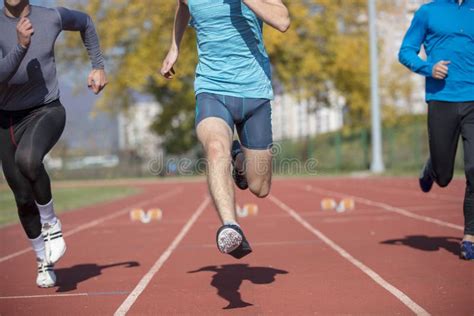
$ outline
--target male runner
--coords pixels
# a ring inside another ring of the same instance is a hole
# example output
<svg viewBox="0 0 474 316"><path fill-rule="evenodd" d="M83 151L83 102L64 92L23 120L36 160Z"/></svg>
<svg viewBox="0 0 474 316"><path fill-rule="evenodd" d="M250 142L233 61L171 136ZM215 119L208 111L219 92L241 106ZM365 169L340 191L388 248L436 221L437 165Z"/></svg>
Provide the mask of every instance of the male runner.
<svg viewBox="0 0 474 316"><path fill-rule="evenodd" d="M441 187L445 187L452 181L456 151L460 134L463 140L466 183L464 206L465 227L463 240L461 244L461 258L468 260L474 260L474 100L474 0L437 0L427 4L423 5L416 13L410 27L407 32L399 53L399 61L413 71L426 77L426 100L428 104L428 125L430 152L430 156L423 169L419 180L421 189L425 192L429 192L434 181ZM425 49L428 60L422 60L418 55L422 44Z"/></svg>
<svg viewBox="0 0 474 316"><path fill-rule="evenodd" d="M279 0L178 0L170 50L163 63L161 74L170 80L175 74L173 67L178 58L180 43L189 21L192 27L196 30L199 61L196 71L195 87L196 99L196 128L198 138L204 148L208 161L208 183L211 195L223 225L217 232L217 245L220 251L239 259L253 251L236 221L234 188L232 183L231 162L234 167L232 172L237 186L241 189L249 188L252 193L262 198L269 194L271 184L272 158L270 147L272 143L271 110L270 101L273 97L270 62L263 43L262 28L264 22L282 32L288 29L290 22L288 11L284 4ZM232 141L235 125L240 141Z"/></svg>
<svg viewBox="0 0 474 316"><path fill-rule="evenodd" d="M63 255L66 249L61 229L61 224L54 211L50 180L42 162L44 157L56 143L62 133L65 123L65 110L59 100L59 93L54 54L54 43L62 30L80 31L94 68L88 77L88 85L97 95L107 83L103 58L100 50L98 38L92 21L89 16L83 13L62 8L52 9L30 5L28 0L4 0L4 7L0 14L0 157L5 177L14 194L21 223L31 242L37 258L38 274L36 282L39 287L53 287L56 281L53 266Z"/></svg>

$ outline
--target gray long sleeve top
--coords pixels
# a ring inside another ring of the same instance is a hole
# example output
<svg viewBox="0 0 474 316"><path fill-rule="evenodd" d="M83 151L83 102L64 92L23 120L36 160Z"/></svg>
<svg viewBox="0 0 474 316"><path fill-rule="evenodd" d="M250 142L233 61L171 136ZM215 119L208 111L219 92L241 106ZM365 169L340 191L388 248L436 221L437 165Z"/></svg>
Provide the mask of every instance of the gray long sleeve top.
<svg viewBox="0 0 474 316"><path fill-rule="evenodd" d="M55 62L54 47L56 40L61 31L79 31L94 69L104 69L104 59L101 52L98 37L93 23L90 17L84 13L63 8L57 8L53 9L36 6L31 6L29 17L35 31L32 37L30 46L26 49L18 44L16 28L19 18L10 18L0 11L0 110L9 111L25 110L55 101L59 98L59 90Z"/></svg>

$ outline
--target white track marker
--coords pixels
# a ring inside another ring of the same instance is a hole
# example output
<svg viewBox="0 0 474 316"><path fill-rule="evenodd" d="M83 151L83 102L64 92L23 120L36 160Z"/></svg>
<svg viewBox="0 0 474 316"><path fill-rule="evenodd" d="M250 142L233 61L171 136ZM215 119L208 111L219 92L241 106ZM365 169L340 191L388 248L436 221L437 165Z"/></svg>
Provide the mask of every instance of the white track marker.
<svg viewBox="0 0 474 316"><path fill-rule="evenodd" d="M119 316L126 315L138 298L148 285L157 272L158 272L174 251L199 217L210 203L210 198L206 197L204 200L189 219L175 238L154 264L150 270L146 273L134 289L129 295L126 299L116 311L113 316Z"/></svg>
<svg viewBox="0 0 474 316"><path fill-rule="evenodd" d="M305 191L310 191L325 195L329 194L343 198L348 197L353 198L357 202L370 206L381 208L387 211L393 212L410 218L450 228L462 231L464 231L464 227L451 223L434 218L426 216L419 215L402 208L392 206L384 203L378 202L364 198L355 196L348 195L343 193L325 189L315 188L309 185L305 186Z"/></svg>
<svg viewBox="0 0 474 316"><path fill-rule="evenodd" d="M70 236L82 231L98 225L106 221L116 218L129 212L131 208L138 208L143 206L149 203L152 203L164 199L166 199L177 194L183 190L182 188L177 188L157 197L152 198L129 206L125 208L106 216L97 219L81 225L63 234L65 237ZM9 260L26 253L32 251L32 247L28 247L19 251L6 256L0 258L0 263Z"/></svg>
<svg viewBox="0 0 474 316"><path fill-rule="evenodd" d="M383 288L389 292L417 315L430 315L427 311L420 306L404 293L391 284L384 280L381 276L358 260L330 239L320 231L315 228L305 220L295 211L274 196L272 195L268 198L275 204L292 217L299 223L344 258L363 272Z"/></svg>

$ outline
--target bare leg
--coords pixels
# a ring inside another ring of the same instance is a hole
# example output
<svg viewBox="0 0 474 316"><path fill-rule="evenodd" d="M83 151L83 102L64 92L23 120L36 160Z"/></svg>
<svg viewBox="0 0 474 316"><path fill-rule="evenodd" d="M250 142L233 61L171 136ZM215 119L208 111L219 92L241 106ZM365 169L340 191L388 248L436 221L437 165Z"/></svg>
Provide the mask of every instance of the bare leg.
<svg viewBox="0 0 474 316"><path fill-rule="evenodd" d="M223 223L236 222L235 207L235 195L233 183L231 175L231 159L230 152L233 133L225 121L219 118L210 117L201 121L197 127L197 135L199 140L203 146L206 154L208 166L208 180L209 190L220 218Z"/></svg>
<svg viewBox="0 0 474 316"><path fill-rule="evenodd" d="M244 155L237 156L237 162L238 166L244 164L245 166L245 172L250 191L258 197L263 198L270 194L272 173L272 155L271 150L253 150L242 147ZM245 163L243 163L243 156L245 156Z"/></svg>

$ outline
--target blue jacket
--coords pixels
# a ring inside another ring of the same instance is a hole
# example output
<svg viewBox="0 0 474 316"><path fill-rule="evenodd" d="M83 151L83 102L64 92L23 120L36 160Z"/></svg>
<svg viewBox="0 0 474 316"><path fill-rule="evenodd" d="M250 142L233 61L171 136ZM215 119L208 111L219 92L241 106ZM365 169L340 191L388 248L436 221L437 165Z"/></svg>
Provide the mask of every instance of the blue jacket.
<svg viewBox="0 0 474 316"><path fill-rule="evenodd" d="M457 0L437 0L419 7L406 34L399 52L399 61L411 70L426 77L426 101L464 102L474 101L474 0L464 0L463 4L459 5ZM441 60L450 61L448 75L443 81L432 78L432 67ZM423 60L418 55L422 44L425 48L427 60Z"/></svg>

